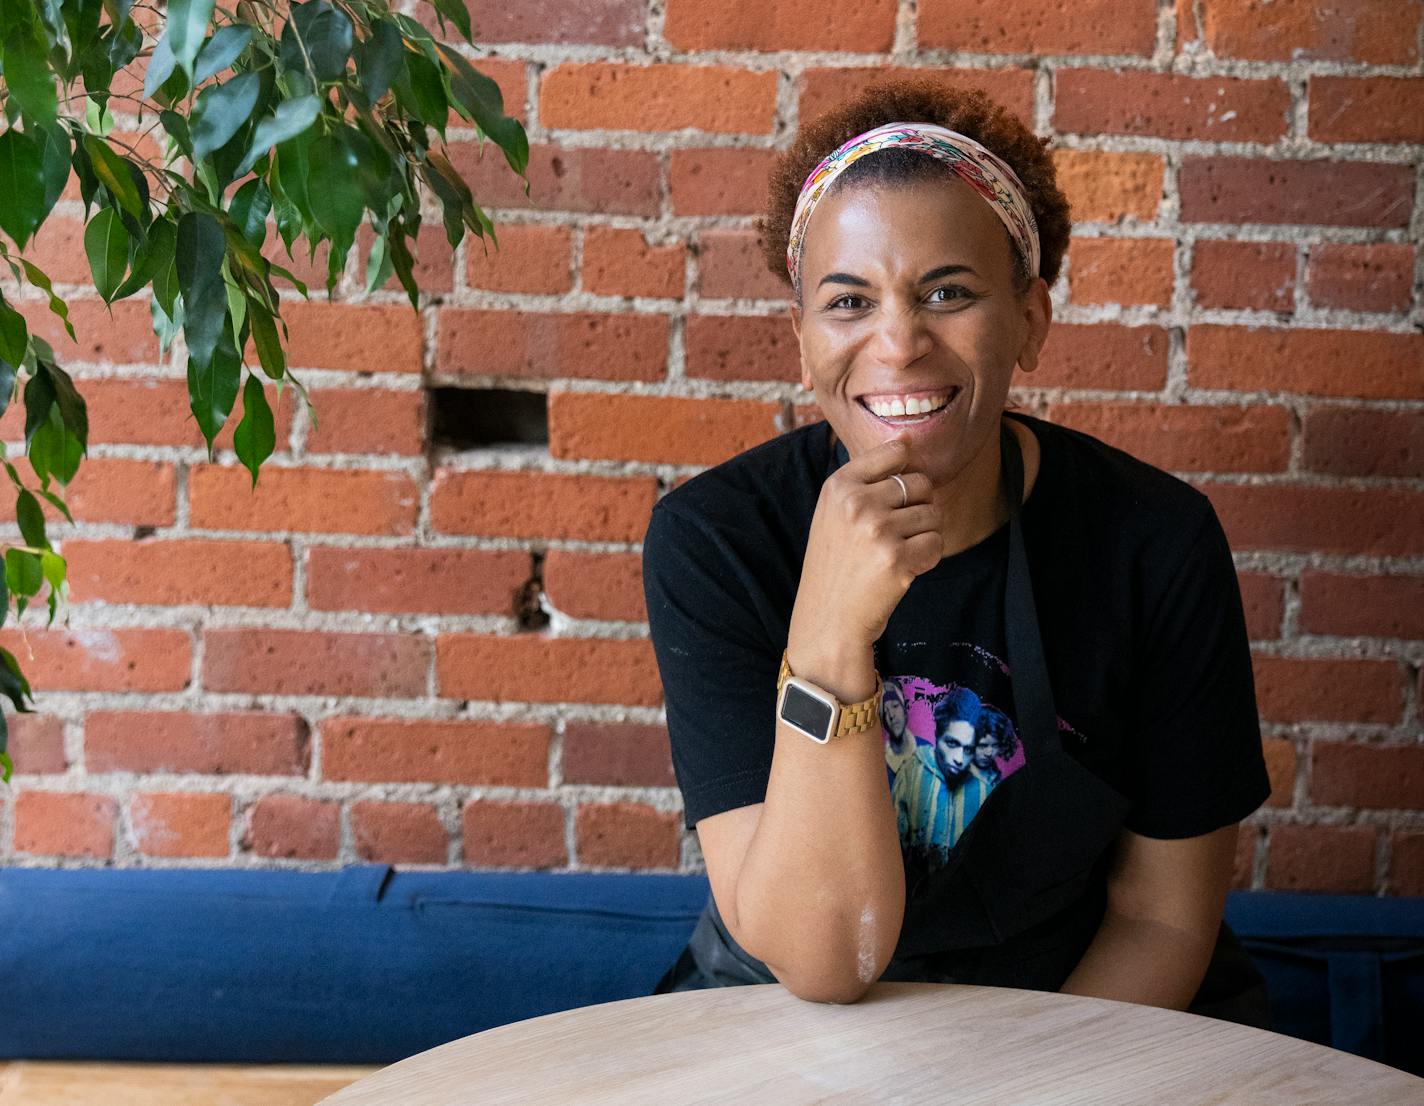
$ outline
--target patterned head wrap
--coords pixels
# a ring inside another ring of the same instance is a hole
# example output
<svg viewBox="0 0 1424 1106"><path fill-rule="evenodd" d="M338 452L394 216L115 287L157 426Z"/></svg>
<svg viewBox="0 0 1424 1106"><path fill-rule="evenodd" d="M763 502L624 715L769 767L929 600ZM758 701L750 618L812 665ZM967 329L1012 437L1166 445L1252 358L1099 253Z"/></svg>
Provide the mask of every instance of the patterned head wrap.
<svg viewBox="0 0 1424 1106"><path fill-rule="evenodd" d="M839 175L858 159L877 150L894 147L922 151L944 162L988 202L1027 261L1030 274L1039 273L1040 247L1036 222L1019 178L1008 164L973 139L943 127L928 123L895 122L877 127L847 141L821 161L805 180L794 211L787 251L787 265L798 300L800 296L800 259L807 225L816 204Z"/></svg>

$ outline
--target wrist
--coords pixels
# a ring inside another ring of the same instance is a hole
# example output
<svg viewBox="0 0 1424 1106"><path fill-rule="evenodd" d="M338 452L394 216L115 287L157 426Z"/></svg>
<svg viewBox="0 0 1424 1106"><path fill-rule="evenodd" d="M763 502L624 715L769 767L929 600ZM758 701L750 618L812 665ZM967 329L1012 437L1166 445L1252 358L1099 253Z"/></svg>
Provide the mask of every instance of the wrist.
<svg viewBox="0 0 1424 1106"><path fill-rule="evenodd" d="M805 644L794 638L786 646L787 661L793 675L814 684L833 695L843 704L861 702L878 691L879 683L874 664L873 648L868 645L845 645L831 640Z"/></svg>

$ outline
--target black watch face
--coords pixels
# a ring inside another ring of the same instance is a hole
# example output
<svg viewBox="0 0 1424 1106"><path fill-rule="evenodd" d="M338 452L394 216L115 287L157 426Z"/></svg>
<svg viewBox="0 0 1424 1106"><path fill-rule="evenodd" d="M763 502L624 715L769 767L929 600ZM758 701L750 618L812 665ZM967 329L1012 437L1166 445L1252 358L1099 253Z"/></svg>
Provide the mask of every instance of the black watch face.
<svg viewBox="0 0 1424 1106"><path fill-rule="evenodd" d="M834 710L827 703L807 693L794 684L786 684L782 713L785 721L820 741L825 741Z"/></svg>

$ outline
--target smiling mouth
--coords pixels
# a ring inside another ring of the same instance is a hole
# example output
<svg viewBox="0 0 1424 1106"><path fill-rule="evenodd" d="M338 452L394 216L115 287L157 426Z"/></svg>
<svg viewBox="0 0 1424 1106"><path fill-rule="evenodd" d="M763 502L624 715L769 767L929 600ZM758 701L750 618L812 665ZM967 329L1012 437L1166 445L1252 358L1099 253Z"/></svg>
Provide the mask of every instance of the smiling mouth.
<svg viewBox="0 0 1424 1106"><path fill-rule="evenodd" d="M899 427L919 425L936 417L951 405L960 392L960 388L955 386L938 393L920 393L908 398L883 396L859 397L857 401L866 411L885 425Z"/></svg>

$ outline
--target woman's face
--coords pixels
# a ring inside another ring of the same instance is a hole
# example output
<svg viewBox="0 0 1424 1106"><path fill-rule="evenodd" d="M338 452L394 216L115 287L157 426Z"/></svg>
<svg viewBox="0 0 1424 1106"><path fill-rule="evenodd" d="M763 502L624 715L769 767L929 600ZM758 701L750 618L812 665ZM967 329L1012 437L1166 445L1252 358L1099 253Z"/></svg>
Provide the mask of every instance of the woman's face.
<svg viewBox="0 0 1424 1106"><path fill-rule="evenodd" d="M955 481L994 442L1014 366L1033 370L1052 316L1046 283L1036 276L1026 296L1014 289L1012 250L1005 228L984 199L959 178L902 185L855 185L821 200L808 225L801 260L802 304L792 307L792 321L801 346L802 380L852 457L902 434L911 445L910 468L926 472L937 486ZM931 413L897 417L884 404L942 404Z"/></svg>

